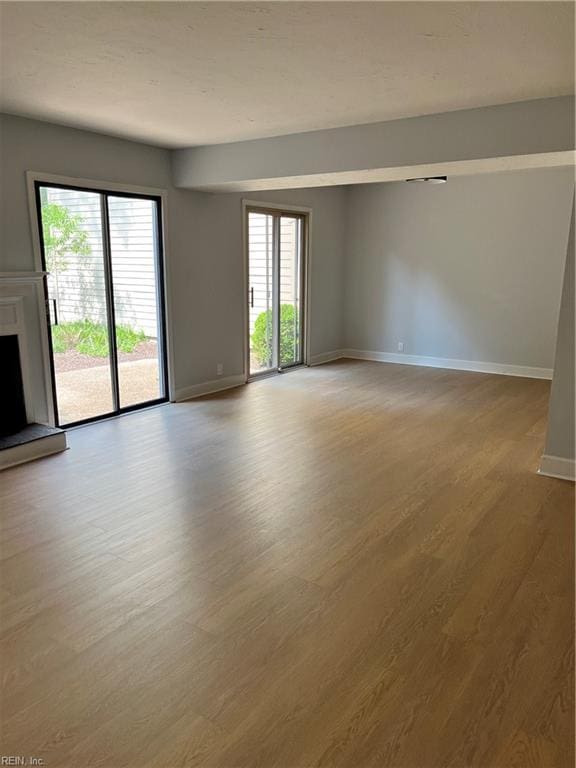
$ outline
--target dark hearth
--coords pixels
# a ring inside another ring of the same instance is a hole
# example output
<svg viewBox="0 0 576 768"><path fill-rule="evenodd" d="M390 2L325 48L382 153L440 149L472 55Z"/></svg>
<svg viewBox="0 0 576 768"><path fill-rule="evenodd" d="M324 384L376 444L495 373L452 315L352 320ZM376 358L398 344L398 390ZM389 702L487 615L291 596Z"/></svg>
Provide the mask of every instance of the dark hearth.
<svg viewBox="0 0 576 768"><path fill-rule="evenodd" d="M64 431L55 427L51 427L44 425L35 423L33 424L27 424L24 428L13 434L5 436L0 436L0 452L7 449L23 445L49 437L60 434Z"/></svg>
<svg viewBox="0 0 576 768"><path fill-rule="evenodd" d="M15 434L26 427L27 421L20 358L18 340L17 335L0 335L0 437Z"/></svg>

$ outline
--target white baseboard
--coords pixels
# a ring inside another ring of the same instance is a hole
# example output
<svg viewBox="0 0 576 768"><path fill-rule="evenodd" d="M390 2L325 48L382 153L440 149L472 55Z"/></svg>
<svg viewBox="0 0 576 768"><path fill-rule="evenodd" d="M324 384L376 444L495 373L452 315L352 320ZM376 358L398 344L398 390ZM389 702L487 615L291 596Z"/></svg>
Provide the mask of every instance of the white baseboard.
<svg viewBox="0 0 576 768"><path fill-rule="evenodd" d="M318 365L333 361L342 358L343 354L342 350L335 350L327 352L321 353L311 356L309 365L313 366Z"/></svg>
<svg viewBox="0 0 576 768"><path fill-rule="evenodd" d="M576 481L576 460L548 455L543 455L541 458L540 467L537 473L550 477L571 481Z"/></svg>
<svg viewBox="0 0 576 768"><path fill-rule="evenodd" d="M42 438L1 450L0 453L0 470L2 470L67 450L66 432L60 432Z"/></svg>
<svg viewBox="0 0 576 768"><path fill-rule="evenodd" d="M469 371L541 379L552 379L553 369L507 364L431 357L411 355L399 353L387 353L374 351L351 349L344 349L341 356L347 358L429 367Z"/></svg>
<svg viewBox="0 0 576 768"><path fill-rule="evenodd" d="M240 386L245 384L246 380L243 374L225 377L176 390L175 402L181 402L205 395L214 393Z"/></svg>

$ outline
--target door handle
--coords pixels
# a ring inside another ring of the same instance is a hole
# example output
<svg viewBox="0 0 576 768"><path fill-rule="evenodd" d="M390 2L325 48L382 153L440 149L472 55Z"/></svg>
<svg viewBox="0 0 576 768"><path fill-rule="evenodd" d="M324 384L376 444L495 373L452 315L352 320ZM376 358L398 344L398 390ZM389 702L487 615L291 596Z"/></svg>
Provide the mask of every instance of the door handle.
<svg viewBox="0 0 576 768"><path fill-rule="evenodd" d="M56 299L52 298L49 298L46 303L47 303L47 310L48 320L50 324L55 326L58 325L58 316ZM53 312L53 322L50 314L49 305L52 302Z"/></svg>
<svg viewBox="0 0 576 768"><path fill-rule="evenodd" d="M253 308L254 308L254 289L252 286L250 289L250 307Z"/></svg>

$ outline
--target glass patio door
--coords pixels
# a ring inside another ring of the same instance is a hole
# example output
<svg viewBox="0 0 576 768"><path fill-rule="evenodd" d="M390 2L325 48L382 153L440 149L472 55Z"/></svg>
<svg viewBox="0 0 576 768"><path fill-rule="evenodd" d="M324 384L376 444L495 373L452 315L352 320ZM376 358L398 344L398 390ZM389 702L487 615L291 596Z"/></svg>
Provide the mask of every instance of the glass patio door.
<svg viewBox="0 0 576 768"><path fill-rule="evenodd" d="M167 400L160 224L160 199L151 197L126 195L36 182L36 195L43 263L46 273L47 319L50 333L54 398L58 426L70 426Z"/></svg>
<svg viewBox="0 0 576 768"><path fill-rule="evenodd" d="M249 377L279 371L303 363L304 314L303 310L304 274L305 215L251 208L247 209L248 293Z"/></svg>

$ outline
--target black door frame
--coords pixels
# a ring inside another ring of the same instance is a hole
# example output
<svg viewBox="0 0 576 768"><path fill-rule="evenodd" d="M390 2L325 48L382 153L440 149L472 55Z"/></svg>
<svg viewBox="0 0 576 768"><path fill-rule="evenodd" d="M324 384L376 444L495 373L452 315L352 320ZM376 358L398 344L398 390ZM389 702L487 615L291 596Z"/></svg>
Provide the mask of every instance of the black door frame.
<svg viewBox="0 0 576 768"><path fill-rule="evenodd" d="M34 179L34 190L36 217L42 264L45 312L48 339L53 405L56 426L68 428L84 425L161 404L169 401L166 306L162 217L162 198L158 195L119 191ZM102 220L103 257L105 274L109 341L109 358L111 371L114 410L95 416L61 425L59 416L49 302L48 285L42 220L40 188L66 189L99 194ZM119 382L115 327L114 302L108 211L108 197L120 197L153 201L155 205L156 275L157 279L156 292L159 314L159 331L158 348L163 396L144 402L123 407L119 403Z"/></svg>

